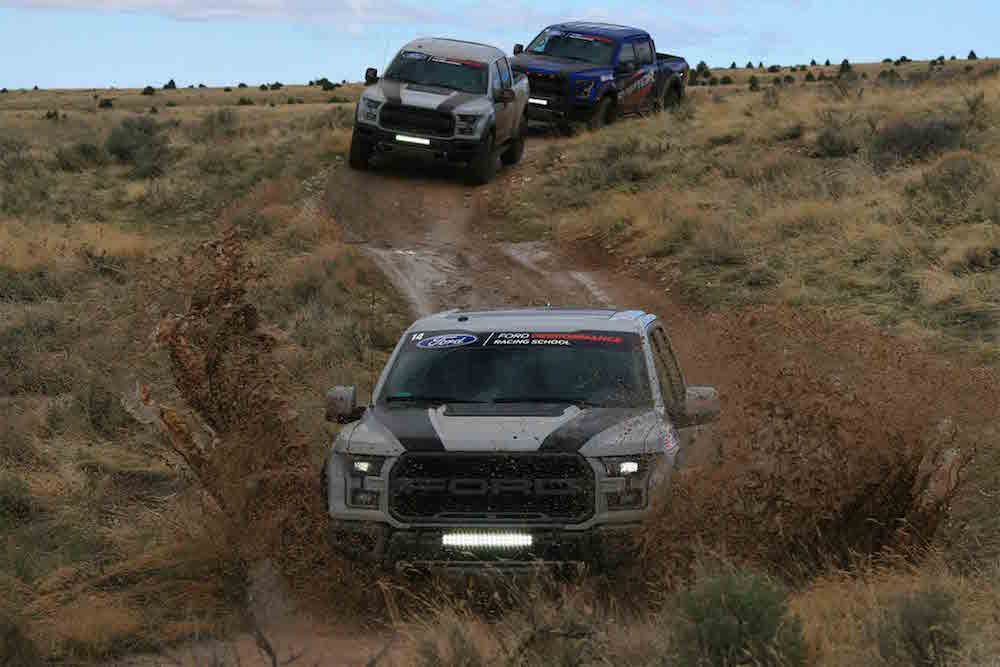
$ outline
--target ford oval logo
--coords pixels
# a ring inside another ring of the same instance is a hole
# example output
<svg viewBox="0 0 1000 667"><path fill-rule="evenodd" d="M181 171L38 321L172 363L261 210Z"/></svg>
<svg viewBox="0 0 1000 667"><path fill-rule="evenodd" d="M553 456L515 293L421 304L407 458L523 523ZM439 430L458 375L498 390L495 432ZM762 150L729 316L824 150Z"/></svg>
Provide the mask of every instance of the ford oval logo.
<svg viewBox="0 0 1000 667"><path fill-rule="evenodd" d="M448 334L444 335L440 335L419 341L416 347L424 349L435 349L456 347L468 345L474 343L479 339L475 336L470 334Z"/></svg>

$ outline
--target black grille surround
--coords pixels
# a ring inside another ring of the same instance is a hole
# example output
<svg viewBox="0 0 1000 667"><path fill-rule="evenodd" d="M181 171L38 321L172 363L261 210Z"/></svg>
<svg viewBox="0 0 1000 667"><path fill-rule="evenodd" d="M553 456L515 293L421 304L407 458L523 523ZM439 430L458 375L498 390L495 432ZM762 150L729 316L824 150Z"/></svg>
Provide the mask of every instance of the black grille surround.
<svg viewBox="0 0 1000 667"><path fill-rule="evenodd" d="M519 524L542 523L577 524L587 520L594 515L596 479L592 467L581 455L573 453L507 453L412 452L402 455L391 469L388 482L390 514L399 521L410 524Z"/></svg>
<svg viewBox="0 0 1000 667"><path fill-rule="evenodd" d="M441 112L436 110L397 105L387 103L383 105L380 111L380 123L382 127L390 130L442 137L451 137L454 133L454 116L449 112Z"/></svg>

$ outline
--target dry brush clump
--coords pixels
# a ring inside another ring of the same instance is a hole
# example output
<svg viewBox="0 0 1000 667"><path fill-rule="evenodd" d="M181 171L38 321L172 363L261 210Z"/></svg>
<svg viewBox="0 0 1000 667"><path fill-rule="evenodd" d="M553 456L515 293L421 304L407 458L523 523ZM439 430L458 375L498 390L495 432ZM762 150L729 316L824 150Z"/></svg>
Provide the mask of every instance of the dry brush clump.
<svg viewBox="0 0 1000 667"><path fill-rule="evenodd" d="M687 578L704 552L802 581L829 566L850 567L856 560L896 551L915 553L930 543L959 487L960 477L975 449L960 424L947 419L935 425L919 403L896 388L895 368L910 361L906 354L874 346L856 363L866 363L862 376L848 369L826 368L812 355L790 355L770 347L773 342L794 340L787 333L801 327L831 325L792 314L787 324L775 325L766 314L749 311L719 322L740 345L740 373L725 390L739 399L722 425L717 439L724 444L721 465L687 470L677 476L645 533L642 546L647 561L661 564L665 577ZM850 335L850 328L840 328L841 334Z"/></svg>
<svg viewBox="0 0 1000 667"><path fill-rule="evenodd" d="M246 259L239 233L233 230L220 239L204 244L190 265L190 277L186 283L187 309L163 318L155 333L155 341L168 351L175 383L186 408L175 408L158 404L142 386L125 403L132 416L165 432L174 451L182 457L191 473L223 513L236 558L247 565L267 558L278 563L298 593L334 590L355 600L339 599L342 608L352 608L366 589L361 584L365 576L333 557L328 550L325 518L319 492L319 472L311 456L310 437L299 428L291 383L283 362L283 349L290 344L283 333L262 323L257 307L248 301L248 289L258 276L253 264Z"/></svg>

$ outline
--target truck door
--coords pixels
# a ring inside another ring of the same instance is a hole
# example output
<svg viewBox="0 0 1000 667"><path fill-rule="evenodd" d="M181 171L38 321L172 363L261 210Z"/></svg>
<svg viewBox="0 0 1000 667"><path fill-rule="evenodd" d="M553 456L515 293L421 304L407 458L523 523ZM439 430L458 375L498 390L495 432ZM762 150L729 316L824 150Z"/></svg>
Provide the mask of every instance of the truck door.
<svg viewBox="0 0 1000 667"><path fill-rule="evenodd" d="M496 140L498 144L505 142L511 137L516 106L516 102L499 102L494 94L494 104L496 116ZM499 58L491 67L491 75L495 91L508 90L512 89L512 75L506 58Z"/></svg>
<svg viewBox="0 0 1000 667"><path fill-rule="evenodd" d="M654 47L648 38L639 38L634 44L640 75L639 79L636 83L636 105L644 109L651 107L656 97L656 60Z"/></svg>
<svg viewBox="0 0 1000 667"><path fill-rule="evenodd" d="M625 42L620 46L615 72L616 88L618 92L618 107L621 113L628 113L635 110L635 103L633 93L633 84L639 75L637 58L633 42Z"/></svg>
<svg viewBox="0 0 1000 667"><path fill-rule="evenodd" d="M654 324L648 332L660 391L666 414L664 418L676 423L675 418L684 412L686 396L686 385L679 365L667 334L661 325ZM678 456L679 464L684 467L710 464L719 454L712 449L714 441L710 425L683 428L678 430L680 451Z"/></svg>

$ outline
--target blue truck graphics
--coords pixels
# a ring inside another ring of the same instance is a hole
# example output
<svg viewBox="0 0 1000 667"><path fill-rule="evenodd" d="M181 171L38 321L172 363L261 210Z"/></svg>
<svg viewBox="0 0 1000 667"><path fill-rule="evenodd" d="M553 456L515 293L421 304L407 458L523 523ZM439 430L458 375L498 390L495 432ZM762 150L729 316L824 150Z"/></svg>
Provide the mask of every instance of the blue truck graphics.
<svg viewBox="0 0 1000 667"><path fill-rule="evenodd" d="M587 22L570 22L548 26L526 47L515 45L512 69L528 76L530 84L528 116L531 120L551 122L586 121L593 127L598 127L622 115L661 109L679 100L685 93L689 67L683 57L656 52L654 40L646 31L626 26Z"/></svg>

